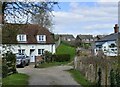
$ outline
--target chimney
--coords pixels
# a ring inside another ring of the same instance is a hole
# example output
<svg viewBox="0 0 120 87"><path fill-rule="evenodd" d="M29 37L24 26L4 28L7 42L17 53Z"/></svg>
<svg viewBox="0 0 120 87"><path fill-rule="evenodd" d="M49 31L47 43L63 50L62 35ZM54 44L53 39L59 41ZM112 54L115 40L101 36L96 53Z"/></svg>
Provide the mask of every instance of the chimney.
<svg viewBox="0 0 120 87"><path fill-rule="evenodd" d="M114 33L118 33L119 32L119 28L118 24L115 24L114 31Z"/></svg>

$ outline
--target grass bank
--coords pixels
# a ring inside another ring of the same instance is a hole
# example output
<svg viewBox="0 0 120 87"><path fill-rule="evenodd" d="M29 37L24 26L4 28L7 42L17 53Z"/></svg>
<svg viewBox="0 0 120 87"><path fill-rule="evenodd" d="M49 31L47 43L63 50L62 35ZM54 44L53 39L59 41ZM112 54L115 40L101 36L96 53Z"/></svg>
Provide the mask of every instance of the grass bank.
<svg viewBox="0 0 120 87"><path fill-rule="evenodd" d="M60 45L56 50L56 54L69 54L70 55L71 61L72 61L76 53L76 48L69 45L70 44L66 44L63 42L62 41Z"/></svg>
<svg viewBox="0 0 120 87"><path fill-rule="evenodd" d="M11 86L16 87L27 87L28 83L29 76L24 74L16 73L18 74L13 74L7 77L2 79L2 87L11 87L9 86L13 87Z"/></svg>
<svg viewBox="0 0 120 87"><path fill-rule="evenodd" d="M70 72L75 81L77 82L84 87L92 87L92 83L87 80L80 72L80 71L72 69L67 71Z"/></svg>
<svg viewBox="0 0 120 87"><path fill-rule="evenodd" d="M70 56L70 61L64 62L53 62L47 63L39 64L38 68L45 68L55 66L68 64L71 60L72 61L75 55L75 52L76 48L69 45L70 44L66 44L62 42L61 42L60 46L56 49L56 54L69 54Z"/></svg>

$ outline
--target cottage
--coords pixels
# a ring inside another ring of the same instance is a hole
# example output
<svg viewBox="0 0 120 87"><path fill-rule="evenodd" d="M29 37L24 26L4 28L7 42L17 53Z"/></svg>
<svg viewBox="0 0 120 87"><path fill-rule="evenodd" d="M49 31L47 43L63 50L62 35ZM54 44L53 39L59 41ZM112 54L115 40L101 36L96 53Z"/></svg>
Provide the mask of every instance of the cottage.
<svg viewBox="0 0 120 87"><path fill-rule="evenodd" d="M98 51L101 51L105 54L103 55L110 56L117 56L118 54L118 46L117 48L118 42L118 37L120 34L118 25L116 24L114 28L114 33L111 34L106 36L103 38L95 42L95 47L94 52L95 50L95 55L99 54L98 53Z"/></svg>
<svg viewBox="0 0 120 87"><path fill-rule="evenodd" d="M76 40L77 41L84 43L89 43L93 42L93 36L91 35L77 35Z"/></svg>
<svg viewBox="0 0 120 87"><path fill-rule="evenodd" d="M75 37L71 34L59 34L55 35L55 37L56 39L60 38L61 41L69 41L67 42L71 41L74 41L75 39Z"/></svg>
<svg viewBox="0 0 120 87"><path fill-rule="evenodd" d="M31 62L35 62L35 56L39 56L43 54L45 52L43 51L48 51L52 53L55 53L55 45L53 37L53 34L47 29L38 25L32 24L26 24L28 25L22 24L7 24L9 25L5 25L5 27L8 26L12 26L11 31L13 28L13 27L17 29L17 35L14 35L16 36L11 38L13 39L11 39L10 35L8 40L8 36L3 36L3 40L6 40L6 37L8 41L10 38L13 42L11 43L2 43L5 44L9 44L11 45L13 49L12 48L13 53L19 53L26 54L26 55L31 57L30 63ZM19 26L16 26L17 25Z"/></svg>
<svg viewBox="0 0 120 87"><path fill-rule="evenodd" d="M105 37L107 35L98 35L94 37L94 41L97 41Z"/></svg>

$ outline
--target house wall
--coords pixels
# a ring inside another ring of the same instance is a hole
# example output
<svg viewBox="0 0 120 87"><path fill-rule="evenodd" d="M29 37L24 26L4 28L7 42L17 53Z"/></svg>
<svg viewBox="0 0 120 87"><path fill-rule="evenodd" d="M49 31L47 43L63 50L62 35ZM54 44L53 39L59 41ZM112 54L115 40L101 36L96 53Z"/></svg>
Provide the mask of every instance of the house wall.
<svg viewBox="0 0 120 87"><path fill-rule="evenodd" d="M117 56L117 48L116 41L107 41L109 42L105 42L102 46L102 51L103 51L105 55L110 56ZM111 47L110 48L111 44L115 44L115 47Z"/></svg>
<svg viewBox="0 0 120 87"><path fill-rule="evenodd" d="M101 51L105 54L103 55L110 56L117 56L117 51L118 53L117 48L117 46L116 41L108 41L103 43L102 41L103 44L100 46L95 47L94 51L95 55L98 55L98 51L102 50ZM111 44L115 44L115 47L111 47L110 48ZM97 45L101 42L97 42L96 45Z"/></svg>
<svg viewBox="0 0 120 87"><path fill-rule="evenodd" d="M48 51L52 53L55 53L55 44L48 44L44 45L38 44L20 44L18 45L12 45L11 49L12 47L12 52L16 54L17 52L18 54L18 50L23 49L25 50L25 53L26 55L31 57L31 62L35 62L35 56L41 56L39 55L38 54L38 49L44 49L44 51ZM32 55L31 56L31 54L32 54Z"/></svg>

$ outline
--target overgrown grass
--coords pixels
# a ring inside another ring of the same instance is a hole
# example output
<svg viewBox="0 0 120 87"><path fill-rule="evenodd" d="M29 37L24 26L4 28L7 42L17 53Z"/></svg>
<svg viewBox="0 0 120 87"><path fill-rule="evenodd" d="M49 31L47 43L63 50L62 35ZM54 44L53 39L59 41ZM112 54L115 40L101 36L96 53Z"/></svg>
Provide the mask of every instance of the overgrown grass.
<svg viewBox="0 0 120 87"><path fill-rule="evenodd" d="M94 85L86 79L80 72L80 71L72 69L67 71L70 72L75 81L76 81L81 85L84 87L92 87Z"/></svg>
<svg viewBox="0 0 120 87"><path fill-rule="evenodd" d="M75 56L75 52L76 48L69 45L70 44L66 44L63 42L62 41L60 45L56 50L56 54L69 54L72 61L74 57Z"/></svg>
<svg viewBox="0 0 120 87"><path fill-rule="evenodd" d="M2 83L2 87L13 87L11 86L16 87L27 87L28 83L29 76L24 74L16 73L18 74L13 74L9 76L8 76L5 78L3 78Z"/></svg>
<svg viewBox="0 0 120 87"><path fill-rule="evenodd" d="M39 65L38 68L45 68L49 67L62 65L66 64L66 62L51 62L49 63L44 63Z"/></svg>

